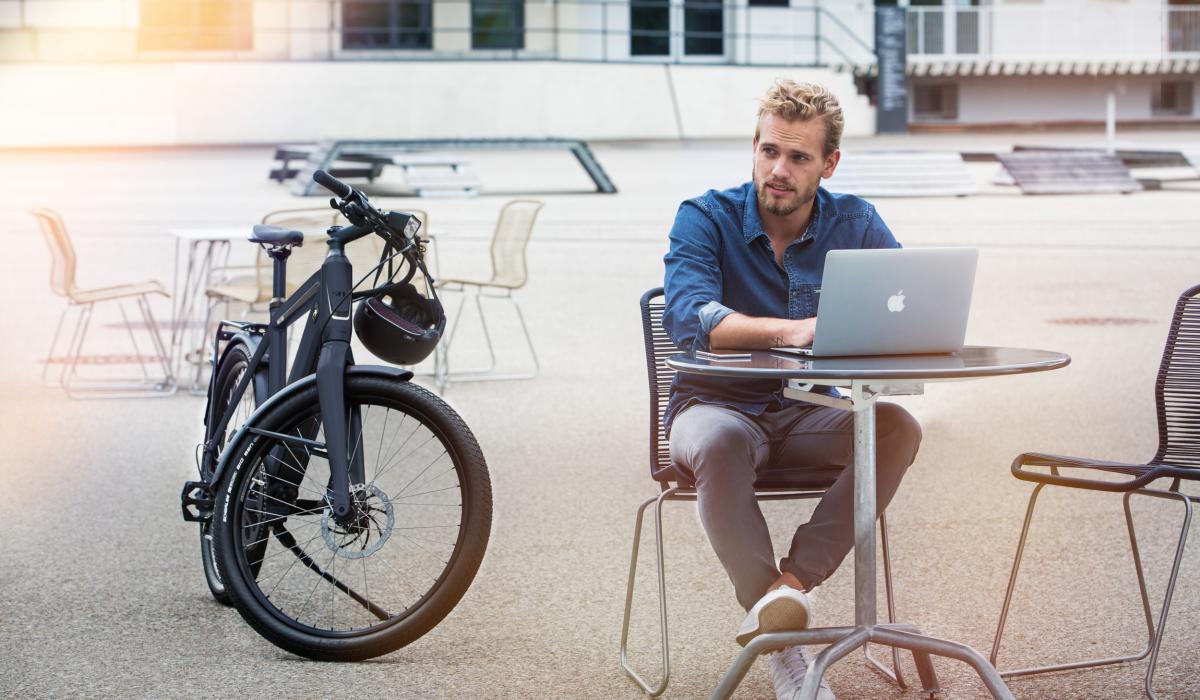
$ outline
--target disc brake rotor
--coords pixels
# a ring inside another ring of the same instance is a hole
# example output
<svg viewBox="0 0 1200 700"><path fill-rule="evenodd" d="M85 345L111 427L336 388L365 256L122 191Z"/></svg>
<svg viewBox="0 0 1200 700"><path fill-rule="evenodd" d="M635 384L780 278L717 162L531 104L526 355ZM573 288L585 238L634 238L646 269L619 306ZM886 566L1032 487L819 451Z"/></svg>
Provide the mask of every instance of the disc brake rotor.
<svg viewBox="0 0 1200 700"><path fill-rule="evenodd" d="M394 524L394 508L384 491L373 485L363 485L352 489L352 502L356 515L355 524L344 527L333 518L331 506L325 508L321 523L321 532L327 548L339 556L349 559L360 559L371 555L380 549L390 537Z"/></svg>

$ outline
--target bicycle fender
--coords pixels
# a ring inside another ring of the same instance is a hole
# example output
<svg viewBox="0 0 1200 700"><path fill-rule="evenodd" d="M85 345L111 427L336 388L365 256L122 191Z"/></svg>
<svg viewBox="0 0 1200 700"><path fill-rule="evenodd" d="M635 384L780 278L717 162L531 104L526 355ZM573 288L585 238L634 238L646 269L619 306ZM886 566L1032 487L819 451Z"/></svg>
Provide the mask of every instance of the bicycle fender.
<svg viewBox="0 0 1200 700"><path fill-rule="evenodd" d="M247 429L258 424L264 414L277 404L285 401L290 397L316 384L316 373L306 376L287 386L259 406L239 429L230 442L230 446L223 451L214 471L213 484L220 484L228 463L243 452L242 441L248 433ZM354 365L346 368L346 377L357 376L376 377L401 381L410 381L414 375L412 371L382 365Z"/></svg>
<svg viewBox="0 0 1200 700"><path fill-rule="evenodd" d="M248 353L251 358L255 354L262 339L260 335L243 331L239 331L232 336L225 346L215 366L219 367L233 347L240 342L247 346ZM254 379L253 389L258 402L264 399L267 393L267 380L265 374L260 372ZM208 425L211 406L206 401L204 420L204 424ZM261 361L262 366L269 364L269 357L265 355ZM212 391L211 382L215 381L216 372L212 371L213 376L210 380L210 391Z"/></svg>

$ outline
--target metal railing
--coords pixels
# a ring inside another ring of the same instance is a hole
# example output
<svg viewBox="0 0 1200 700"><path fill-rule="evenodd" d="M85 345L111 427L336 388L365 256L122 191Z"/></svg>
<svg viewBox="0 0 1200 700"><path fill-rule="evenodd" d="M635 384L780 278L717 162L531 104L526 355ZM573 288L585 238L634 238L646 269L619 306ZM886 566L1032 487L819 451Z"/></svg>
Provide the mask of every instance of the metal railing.
<svg viewBox="0 0 1200 700"><path fill-rule="evenodd" d="M1200 7L1153 6L1146 3L1107 3L1051 4L1032 6L954 7L911 7L908 11L908 52L910 57L1030 59L1054 58L1096 60L1167 58L1200 54Z"/></svg>
<svg viewBox="0 0 1200 700"><path fill-rule="evenodd" d="M0 62L207 60L549 60L593 62L719 63L729 65L819 66L873 61L871 4L838 6L749 6L747 0L538 0L526 3L506 0L119 0L0 0Z"/></svg>

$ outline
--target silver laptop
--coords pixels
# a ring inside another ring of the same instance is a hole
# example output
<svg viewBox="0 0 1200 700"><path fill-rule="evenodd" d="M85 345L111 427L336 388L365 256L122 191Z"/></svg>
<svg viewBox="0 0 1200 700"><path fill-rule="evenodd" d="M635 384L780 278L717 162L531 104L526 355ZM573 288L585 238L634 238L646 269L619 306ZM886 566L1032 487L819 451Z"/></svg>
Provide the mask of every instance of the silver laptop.
<svg viewBox="0 0 1200 700"><path fill-rule="evenodd" d="M949 353L961 350L964 343L978 255L977 248L916 248L898 249L833 250L826 257L812 348L772 348L781 351L819 357L937 353Z"/></svg>

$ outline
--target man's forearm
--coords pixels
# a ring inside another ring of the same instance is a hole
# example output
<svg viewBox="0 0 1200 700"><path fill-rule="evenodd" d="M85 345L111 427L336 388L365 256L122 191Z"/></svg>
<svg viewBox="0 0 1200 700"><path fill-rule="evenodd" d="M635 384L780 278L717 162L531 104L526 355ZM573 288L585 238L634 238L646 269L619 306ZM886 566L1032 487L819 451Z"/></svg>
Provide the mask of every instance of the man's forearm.
<svg viewBox="0 0 1200 700"><path fill-rule="evenodd" d="M709 335L709 344L712 349L763 349L782 346L805 346L812 342L815 318L798 320L764 317L753 317L735 312L722 319L712 330Z"/></svg>

